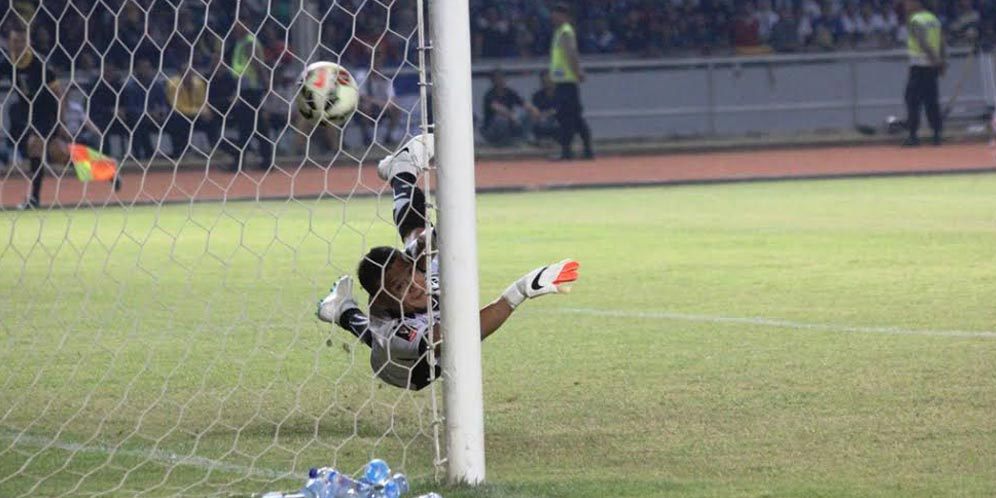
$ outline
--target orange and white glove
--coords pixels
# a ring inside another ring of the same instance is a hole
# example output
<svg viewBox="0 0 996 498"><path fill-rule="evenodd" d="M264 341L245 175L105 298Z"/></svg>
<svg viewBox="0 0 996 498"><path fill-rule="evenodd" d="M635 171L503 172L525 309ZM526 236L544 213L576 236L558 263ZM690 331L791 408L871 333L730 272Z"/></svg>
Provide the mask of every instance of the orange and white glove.
<svg viewBox="0 0 996 498"><path fill-rule="evenodd" d="M570 259L566 259L559 262L533 270L513 283L502 295L513 309L526 300L548 294L557 293L569 293L572 283L576 281L578 277L579 263Z"/></svg>

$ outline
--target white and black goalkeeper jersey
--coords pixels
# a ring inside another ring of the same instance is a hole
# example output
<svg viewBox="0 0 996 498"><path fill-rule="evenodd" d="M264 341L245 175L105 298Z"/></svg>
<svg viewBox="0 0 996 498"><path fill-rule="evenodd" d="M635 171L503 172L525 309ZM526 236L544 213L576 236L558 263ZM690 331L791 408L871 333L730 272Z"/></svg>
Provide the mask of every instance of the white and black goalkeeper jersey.
<svg viewBox="0 0 996 498"><path fill-rule="evenodd" d="M432 379L439 376L441 372L437 365L434 376L429 364L428 353L432 340L430 324L439 323L439 309L438 260L434 257L430 264L428 279L432 304L431 311L392 316L384 315L365 316L359 309L347 310L340 319L340 325L352 332L371 348L370 365L376 375L385 382L395 386L409 389L418 390L428 385Z"/></svg>

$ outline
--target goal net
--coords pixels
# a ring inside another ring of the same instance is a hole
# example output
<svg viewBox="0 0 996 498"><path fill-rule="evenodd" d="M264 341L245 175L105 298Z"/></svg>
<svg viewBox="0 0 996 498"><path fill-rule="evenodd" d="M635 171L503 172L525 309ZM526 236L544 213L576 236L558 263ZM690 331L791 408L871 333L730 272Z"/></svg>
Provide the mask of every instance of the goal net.
<svg viewBox="0 0 996 498"><path fill-rule="evenodd" d="M242 495L301 486L309 467L331 465L353 474L375 456L416 481L434 478L441 463L439 382L419 392L396 389L375 378L369 364L370 349L351 334L315 319L316 305L339 275L355 274L357 262L372 246L401 246L392 216L391 188L378 178L372 163L425 128L421 1L364 0L48 0L8 3L1 20L3 52L0 92L4 114L0 211L0 496ZM361 106L343 127L316 127L300 119L294 104L297 76L310 63L324 59L348 68L361 86ZM60 110L53 119L39 93L57 93ZM62 157L68 145L80 146L87 156ZM20 209L40 179L40 198ZM104 177L96 167L110 162L114 172ZM357 299L365 310L366 294L357 286Z"/></svg>

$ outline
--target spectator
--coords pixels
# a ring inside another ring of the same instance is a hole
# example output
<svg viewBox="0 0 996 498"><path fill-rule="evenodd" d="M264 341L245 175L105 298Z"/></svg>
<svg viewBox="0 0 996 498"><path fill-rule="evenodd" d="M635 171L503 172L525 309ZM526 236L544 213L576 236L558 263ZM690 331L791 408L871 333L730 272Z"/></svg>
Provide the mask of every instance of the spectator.
<svg viewBox="0 0 996 498"><path fill-rule="evenodd" d="M34 26L33 25L32 34L31 46L36 53L44 59L48 58L52 52L53 48L51 36L46 26L42 24Z"/></svg>
<svg viewBox="0 0 996 498"><path fill-rule="evenodd" d="M813 30L813 35L811 44L820 49L825 50L832 50L836 48L838 39L843 35L843 29L840 17L833 13L830 3L824 3L821 15L813 20L812 26Z"/></svg>
<svg viewBox="0 0 996 498"><path fill-rule="evenodd" d="M772 30L779 19L779 16L772 8L770 0L759 0L758 7L752 16L758 21L758 30L761 41L767 42L771 37Z"/></svg>
<svg viewBox="0 0 996 498"><path fill-rule="evenodd" d="M846 47L855 47L860 40L860 34L858 31L858 24L860 16L853 3L848 3L843 10L839 17L840 21L841 37L839 42Z"/></svg>
<svg viewBox="0 0 996 498"><path fill-rule="evenodd" d="M117 69L109 61L104 61L101 75L96 80L88 92L87 104L89 120L96 126L98 135L102 138L98 147L105 153L112 154L112 139L116 138L120 143L120 152L123 156L127 151L129 132L125 125L127 118L124 105L120 105L118 96L122 88L122 82Z"/></svg>
<svg viewBox="0 0 996 498"><path fill-rule="evenodd" d="M132 50L140 44L145 33L145 20L141 10L134 2L127 2L118 16L111 14L113 27L113 19L116 17L118 21L116 35L125 48ZM112 37L115 33L109 33Z"/></svg>
<svg viewBox="0 0 996 498"><path fill-rule="evenodd" d="M136 159L149 159L155 152L155 147L152 138L154 134L158 134L164 124L169 110L169 106L162 83L157 80L157 72L153 67L149 58L137 58L135 72L126 84L122 94L125 110L125 123L132 131L131 136L132 140L130 151Z"/></svg>
<svg viewBox="0 0 996 498"><path fill-rule="evenodd" d="M560 132L559 124L556 118L556 87L550 78L548 71L541 71L540 76L541 86L539 90L533 94L531 101L537 112L532 129L534 136L537 141L542 142L548 139L556 141L558 139Z"/></svg>
<svg viewBox="0 0 996 498"><path fill-rule="evenodd" d="M690 48L693 48L704 54L709 54L717 44L718 40L709 24L709 20L704 13L699 12L688 14L689 20L685 37Z"/></svg>
<svg viewBox="0 0 996 498"><path fill-rule="evenodd" d="M823 10L820 4L815 0L803 0L801 4L802 11L803 14L808 16L810 19L814 19L818 17L822 14Z"/></svg>
<svg viewBox="0 0 996 498"><path fill-rule="evenodd" d="M6 38L8 55L0 59L0 75L10 78L15 88L7 97L13 99L7 120L4 124L4 131L14 142L22 157L29 157L31 188L28 198L18 209L38 209L45 170L64 164L68 159L68 147L58 121L63 93L62 87L55 74L29 46L26 30L17 25L11 28Z"/></svg>
<svg viewBox="0 0 996 498"><path fill-rule="evenodd" d="M760 34L760 24L757 18L754 14L750 3L745 3L738 6L736 10L736 15L731 27L731 42L738 54L756 54L765 52L768 49L762 45Z"/></svg>
<svg viewBox="0 0 996 498"><path fill-rule="evenodd" d="M858 39L857 47L883 47L887 43L888 37L887 29L884 17L879 13L873 10L871 4L866 3L861 6L860 13L856 21L855 31Z"/></svg>
<svg viewBox="0 0 996 498"><path fill-rule="evenodd" d="M263 56L266 63L270 68L276 68L285 62L290 60L292 56L288 51L284 38L285 31L278 28L276 24L269 22L264 25L262 38L264 42Z"/></svg>
<svg viewBox="0 0 996 498"><path fill-rule="evenodd" d="M806 9L800 8L795 11L798 25L798 40L802 46L807 46L811 43L813 34L813 17Z"/></svg>
<svg viewBox="0 0 996 498"><path fill-rule="evenodd" d="M600 18L595 21L593 29L586 35L584 45L587 51L597 53L613 53L617 51L618 45L616 35L611 31L607 19Z"/></svg>
<svg viewBox="0 0 996 498"><path fill-rule="evenodd" d="M899 16L895 7L889 6L885 6L882 14L885 20L886 32L887 34L886 39L888 43L897 43L895 42L905 43L905 21L900 24Z"/></svg>
<svg viewBox="0 0 996 498"><path fill-rule="evenodd" d="M972 0L960 0L957 5L956 10L956 16L953 21L949 24L948 33L953 44L972 45L979 37L979 31L980 15L974 8L972 4Z"/></svg>
<svg viewBox="0 0 996 498"><path fill-rule="evenodd" d="M96 149L101 150L101 130L89 119L86 107L86 97L79 88L71 88L65 93L62 114L62 124L68 136L68 140L72 143L83 144Z"/></svg>
<svg viewBox="0 0 996 498"><path fill-rule="evenodd" d="M779 14L779 18L772 28L770 35L770 44L775 51L785 53L798 51L800 47L799 32L799 26L790 7L784 7Z"/></svg>
<svg viewBox="0 0 996 498"><path fill-rule="evenodd" d="M539 111L530 103L525 102L515 91L507 87L504 75L497 70L492 76L492 88L484 95L483 121L481 131L486 140L492 144L502 146L511 144L514 140L523 137L529 122L527 112L535 119L539 117Z"/></svg>
<svg viewBox="0 0 996 498"><path fill-rule="evenodd" d="M324 24L321 31L321 42L318 48L317 56L319 60L335 61L340 59L344 42L341 41L341 36L335 25L332 22Z"/></svg>
<svg viewBox="0 0 996 498"><path fill-rule="evenodd" d="M302 150L292 150L292 140L284 140L289 135L288 126L291 116L298 114L294 100L297 89L295 82L299 72L291 71L279 71L274 73L275 79L272 91L268 93L261 108L263 112L261 118L267 120L267 125L272 135L272 140L276 143L277 149L276 154L283 152L294 154L299 154Z"/></svg>
<svg viewBox="0 0 996 498"><path fill-rule="evenodd" d="M642 17L640 12L636 10L632 10L626 18L621 29L621 43L625 50L634 54L645 55L648 48L648 39Z"/></svg>
<svg viewBox="0 0 996 498"><path fill-rule="evenodd" d="M359 109L362 114L353 119L360 124L365 143L379 140L378 135L383 131L385 143L390 144L395 142L394 133L399 127L401 116L401 110L394 101L394 91L392 81L378 71L358 71L354 76L360 86L361 99Z"/></svg>
<svg viewBox="0 0 996 498"><path fill-rule="evenodd" d="M489 6L484 11L482 15L477 18L474 24L476 30L475 39L475 53L486 58L507 57L514 54L515 34L511 23L508 18L502 15L496 6Z"/></svg>
<svg viewBox="0 0 996 498"><path fill-rule="evenodd" d="M524 23L515 24L515 37L516 55L520 57L530 57L536 55L534 49L537 39L536 32L531 28L529 23Z"/></svg>
<svg viewBox="0 0 996 498"><path fill-rule="evenodd" d="M413 72L402 72L395 76L393 82L394 99L401 112L402 118L406 121L403 125L402 135L401 139L403 140L407 134L416 135L420 133L421 121L420 90L418 74Z"/></svg>
<svg viewBox="0 0 996 498"><path fill-rule="evenodd" d="M219 141L222 127L222 120L208 104L207 81L185 64L180 71L180 75L169 78L166 84L167 99L171 105L173 110L166 124L166 129L171 139L173 157L178 158L182 156L191 142L191 131L204 132L208 139L208 151L214 150ZM220 147L230 154L236 153L227 142Z"/></svg>

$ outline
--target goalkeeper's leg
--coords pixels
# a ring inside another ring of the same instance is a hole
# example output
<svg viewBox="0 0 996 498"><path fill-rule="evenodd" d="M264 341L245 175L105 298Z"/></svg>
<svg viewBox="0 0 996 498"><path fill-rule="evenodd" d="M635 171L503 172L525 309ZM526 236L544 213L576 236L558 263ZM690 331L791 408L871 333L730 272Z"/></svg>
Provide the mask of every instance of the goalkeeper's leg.
<svg viewBox="0 0 996 498"><path fill-rule="evenodd" d="M412 173L401 173L391 178L391 184L394 196L394 221L401 237L406 242L413 236L420 234L428 224L426 214L425 197L424 193L416 184L417 178Z"/></svg>
<svg viewBox="0 0 996 498"><path fill-rule="evenodd" d="M429 223L426 215L425 194L417 185L417 174L427 166L425 162L433 157L433 142L434 138L432 134L423 134L412 139L401 147L396 153L385 158L378 164L378 174L384 179L389 181L392 187L394 202L394 221L403 240L408 242L412 236L420 234Z"/></svg>

